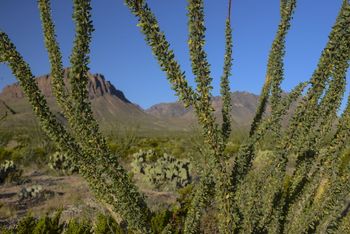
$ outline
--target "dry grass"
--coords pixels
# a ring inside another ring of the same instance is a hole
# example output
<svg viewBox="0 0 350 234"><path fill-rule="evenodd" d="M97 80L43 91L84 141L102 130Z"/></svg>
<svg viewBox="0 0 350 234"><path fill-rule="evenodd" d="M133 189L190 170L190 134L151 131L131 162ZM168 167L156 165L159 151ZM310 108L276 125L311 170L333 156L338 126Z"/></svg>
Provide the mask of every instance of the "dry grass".
<svg viewBox="0 0 350 234"><path fill-rule="evenodd" d="M12 218L16 218L17 213L15 207L11 204L5 204L1 203L0 206L0 220L2 220Z"/></svg>

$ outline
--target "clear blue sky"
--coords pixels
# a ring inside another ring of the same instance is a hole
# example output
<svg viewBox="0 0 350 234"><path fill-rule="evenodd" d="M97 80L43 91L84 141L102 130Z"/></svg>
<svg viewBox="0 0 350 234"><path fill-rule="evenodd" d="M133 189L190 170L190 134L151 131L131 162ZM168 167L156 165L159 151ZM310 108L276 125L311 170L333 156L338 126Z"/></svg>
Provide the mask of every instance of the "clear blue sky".
<svg viewBox="0 0 350 234"><path fill-rule="evenodd" d="M92 12L95 30L93 37L90 68L92 73L101 73L119 89L123 91L130 100L146 108L156 103L174 101L176 98L163 72L161 72L157 63L138 28L136 19L129 11L122 0L94 0ZM252 92L258 94L264 81L268 53L279 22L279 0L233 0L232 15L234 50L234 60L233 75L231 79L231 89ZM283 84L283 88L288 91L299 82L309 79L316 65L321 52L327 41L328 35L335 20L342 1L338 0L299 0L291 30L287 38L287 51L285 59L285 68L286 78ZM46 51L44 47L38 8L35 0L0 0L0 30L4 30L16 44L18 49L29 63L35 76L50 72ZM176 53L176 56L192 85L194 84L190 66L187 44L187 25L186 10L187 0L147 0L150 6L158 18L161 26ZM205 0L207 35L207 42L206 47L214 81L213 95L219 95L219 81L222 71L224 48L224 25L227 9L227 0ZM52 0L53 15L56 25L56 30L64 58L64 65L69 66L68 58L71 50L74 37L74 26L71 19L72 11L72 0ZM8 68L4 65L0 65L0 89L6 85L15 81Z"/></svg>

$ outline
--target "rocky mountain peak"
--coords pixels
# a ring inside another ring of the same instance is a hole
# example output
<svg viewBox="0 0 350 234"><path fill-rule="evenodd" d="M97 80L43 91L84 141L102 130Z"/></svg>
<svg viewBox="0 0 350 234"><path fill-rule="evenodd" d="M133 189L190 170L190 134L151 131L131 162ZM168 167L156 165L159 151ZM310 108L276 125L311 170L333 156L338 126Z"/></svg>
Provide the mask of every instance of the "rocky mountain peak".
<svg viewBox="0 0 350 234"><path fill-rule="evenodd" d="M117 89L108 81L105 78L102 74L94 74L88 73L89 83L88 81L89 98L92 99L99 97L108 95L110 96L114 96L118 98L123 102L130 103L130 102L125 96L122 91ZM24 94L18 82L11 85L6 86L0 94L0 98L5 100L10 99L19 99L24 98ZM45 97L52 97L54 96L52 92L51 83L50 79L51 79L50 73L45 75L41 76L35 78L40 90L41 90ZM64 80L69 90L69 84L68 80L69 68L64 69Z"/></svg>

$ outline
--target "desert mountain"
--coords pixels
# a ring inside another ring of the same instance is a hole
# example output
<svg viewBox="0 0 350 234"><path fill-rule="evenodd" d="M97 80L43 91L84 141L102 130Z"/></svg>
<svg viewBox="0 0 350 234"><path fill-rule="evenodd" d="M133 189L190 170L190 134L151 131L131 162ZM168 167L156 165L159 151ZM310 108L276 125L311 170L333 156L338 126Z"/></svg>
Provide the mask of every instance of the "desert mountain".
<svg viewBox="0 0 350 234"><path fill-rule="evenodd" d="M156 118L144 112L139 106L132 103L126 98L122 91L117 89L100 74L94 74L88 73L89 82L88 83L89 97L95 117L98 121L103 129L110 130L124 126L131 126L143 128L145 130L161 130L167 125L163 123ZM35 116L33 115L31 107L21 88L18 83L6 86L0 94L0 114L11 108L14 112L12 115L7 117L5 123L0 123L3 125L16 127L17 126L25 126L35 124ZM51 77L49 74L35 78L39 88L45 97L52 111L60 120L64 121L63 116L60 109L57 105L51 87L50 81ZM67 81L67 77L69 70L65 68L64 79L69 91L69 85Z"/></svg>
<svg viewBox="0 0 350 234"><path fill-rule="evenodd" d="M93 111L96 118L104 131L117 131L121 128L130 127L135 127L142 131L148 132L151 131L188 131L197 126L196 118L192 108L185 108L181 102L165 103L157 104L146 110L144 110L137 105L129 101L125 95L108 81L105 78L102 74L94 74L88 73L89 80L88 84L89 96ZM13 128L36 125L36 119L28 102L18 83L6 86L0 94L0 117L7 115L5 119L0 122L0 127ZM231 96L233 126L237 129L247 129L251 123L258 103L258 96L247 92L233 92ZM66 122L60 109L57 105L51 89L50 75L48 74L35 78L40 89L46 98L49 105L52 111L61 122ZM222 102L221 97L213 97L212 100L216 118L220 121ZM69 92L69 83L67 79L68 75L69 69L65 69L65 76L64 80L67 85L67 91Z"/></svg>
<svg viewBox="0 0 350 234"><path fill-rule="evenodd" d="M231 92L232 116L232 121L234 126L240 128L247 128L251 123L253 119L258 103L259 96L246 92ZM163 103L155 105L145 111L149 114L177 125L183 125L183 127L196 124L196 119L194 111L191 107L187 108L180 102L176 102L172 103ZM215 110L215 115L220 122L221 111L222 107L222 101L221 97L217 96L212 98L212 104Z"/></svg>

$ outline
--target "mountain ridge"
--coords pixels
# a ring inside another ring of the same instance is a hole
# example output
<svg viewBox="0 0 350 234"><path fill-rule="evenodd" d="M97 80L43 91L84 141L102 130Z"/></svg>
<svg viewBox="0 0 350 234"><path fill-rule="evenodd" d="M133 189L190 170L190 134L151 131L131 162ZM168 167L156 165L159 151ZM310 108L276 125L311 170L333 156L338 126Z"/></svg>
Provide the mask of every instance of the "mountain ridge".
<svg viewBox="0 0 350 234"><path fill-rule="evenodd" d="M247 128L250 124L253 119L256 109L258 104L259 96L245 91L236 91L231 93L231 101L232 109L231 114L232 122L237 125L239 125L235 127ZM145 112L156 117L161 118L167 119L169 121L178 122L184 120L191 121L192 126L196 120L194 111L192 107L185 108L183 104L179 102L174 102L162 103L156 104L145 110ZM212 103L214 110L214 114L219 121L221 121L222 100L220 96L212 96Z"/></svg>
<svg viewBox="0 0 350 234"><path fill-rule="evenodd" d="M131 102L128 98L100 73L93 74L88 73L89 80L88 84L89 98L95 117L103 129L111 130L121 125L127 126L137 127L149 130L164 131L190 131L191 128L198 126L196 117L192 107L187 108L180 102L158 103L146 109L141 108L140 106ZM7 85L0 94L0 103L3 102L0 106L0 113L4 112L6 106L12 109L16 113L9 116L8 121L12 120L12 126L21 121L25 125L27 120L31 120L35 118L31 110L32 109L18 83ZM238 91L231 93L232 115L233 128L247 129L253 119L258 102L259 96L245 91ZM46 98L49 106L59 119L62 119L62 111L57 105L51 87L50 74L46 74L35 78L40 90ZM221 117L222 100L220 96L214 96L212 99L212 104L215 110L214 114L220 123ZM69 69L64 69L64 80L67 92L71 89L68 80Z"/></svg>
<svg viewBox="0 0 350 234"><path fill-rule="evenodd" d="M132 103L128 98L109 81L107 81L103 75L98 73L94 74L88 73L88 87L89 99L95 117L103 129L112 129L119 128L119 125L126 125L143 126L141 127L161 130L165 124L144 112L142 108L136 104ZM11 126L15 127L17 122L22 126L28 124L30 124L35 117L32 112L32 108L24 94L18 82L13 84L5 86L0 94L0 102L5 103L14 110L16 114L7 119L7 126ZM62 111L58 106L55 98L52 92L51 83L51 78L50 74L46 74L34 78L46 100L52 112L60 119L62 119ZM69 68L64 70L64 81L66 85L66 91L70 93L70 86L68 79ZM0 105L0 113L5 112L5 105Z"/></svg>

